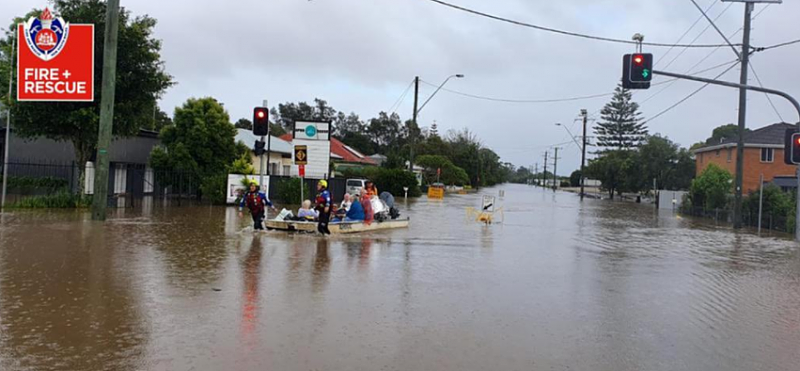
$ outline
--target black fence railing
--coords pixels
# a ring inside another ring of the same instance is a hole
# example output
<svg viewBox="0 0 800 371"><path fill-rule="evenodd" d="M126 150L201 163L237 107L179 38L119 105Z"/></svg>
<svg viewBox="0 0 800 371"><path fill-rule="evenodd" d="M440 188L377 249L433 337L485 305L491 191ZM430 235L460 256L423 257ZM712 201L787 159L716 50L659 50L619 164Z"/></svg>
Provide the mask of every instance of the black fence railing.
<svg viewBox="0 0 800 371"><path fill-rule="evenodd" d="M679 210L682 214L712 219L716 222L723 223L733 223L733 210L727 208L707 210L701 207L683 207ZM788 215L762 212L761 219L761 228L767 230L772 230L790 233L793 233L793 224ZM756 228L759 224L759 216L757 210L744 210L742 216L742 223L744 225Z"/></svg>
<svg viewBox="0 0 800 371"><path fill-rule="evenodd" d="M109 205L116 207L134 207L142 198L147 196L175 200L174 204L179 205L192 202L198 194L199 185L189 173L178 171L156 171L143 164L111 163L109 170L109 182L108 187ZM27 198L44 196L62 193L78 194L82 193L88 195L93 194L94 182L94 172L91 167L81 168L75 163L44 162L38 161L34 162L16 161L8 164L7 204L13 205ZM0 162L0 177L4 166Z"/></svg>

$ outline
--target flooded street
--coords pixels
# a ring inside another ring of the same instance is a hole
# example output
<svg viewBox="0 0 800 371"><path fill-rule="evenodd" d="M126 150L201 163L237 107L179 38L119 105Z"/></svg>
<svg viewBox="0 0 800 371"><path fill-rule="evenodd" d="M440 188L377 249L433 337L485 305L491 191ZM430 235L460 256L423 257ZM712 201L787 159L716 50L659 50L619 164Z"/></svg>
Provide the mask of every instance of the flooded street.
<svg viewBox="0 0 800 371"><path fill-rule="evenodd" d="M354 236L287 235L276 232L252 233L249 218L237 219L234 207L165 207L146 203L144 208L115 210L107 224L91 222L88 213L15 211L4 215L0 231L0 369L5 370L666 370L800 370L800 257L798 245L785 236L757 237L751 231L735 233L725 226L666 213L656 214L650 206L589 200L580 203L576 195L513 185L483 191L496 196L502 188L505 223L487 226L466 220L466 207L479 207L480 195L449 196L443 201L419 200L399 205L403 214L411 217L411 228Z"/></svg>

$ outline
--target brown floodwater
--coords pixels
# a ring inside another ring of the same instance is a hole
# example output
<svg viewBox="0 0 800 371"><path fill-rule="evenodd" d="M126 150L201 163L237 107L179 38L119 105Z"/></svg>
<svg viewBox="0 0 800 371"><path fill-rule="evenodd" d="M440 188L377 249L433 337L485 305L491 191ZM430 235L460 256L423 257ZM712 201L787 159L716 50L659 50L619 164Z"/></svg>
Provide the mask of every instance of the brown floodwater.
<svg viewBox="0 0 800 371"><path fill-rule="evenodd" d="M703 220L681 217L643 205L590 200L580 203L575 195L510 185L481 192L495 195L503 188L504 223L486 226L467 220L465 208L479 206L480 195L449 196L443 201L398 202L403 213L411 217L411 228L356 236L287 235L276 232L253 233L248 219L238 219L234 208L202 206L170 207L149 199L136 209L113 210L107 223L92 222L85 211L14 211L0 215L0 360L1 370L419 370L783 370L800 371L800 257L797 243L779 234L761 237Z"/></svg>

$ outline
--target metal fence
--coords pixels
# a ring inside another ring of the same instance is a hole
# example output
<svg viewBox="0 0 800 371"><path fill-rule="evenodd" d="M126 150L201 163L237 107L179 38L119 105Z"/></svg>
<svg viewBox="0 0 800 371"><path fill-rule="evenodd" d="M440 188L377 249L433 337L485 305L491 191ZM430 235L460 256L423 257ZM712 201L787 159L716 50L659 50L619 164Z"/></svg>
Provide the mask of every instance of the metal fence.
<svg viewBox="0 0 800 371"><path fill-rule="evenodd" d="M716 222L721 223L733 223L733 210L727 208L719 209L713 209L707 210L702 207L683 207L679 209L682 214L712 219ZM772 230L790 233L793 233L791 221L788 215L768 213L762 213L761 218L761 228L765 230ZM742 216L742 221L743 225L757 228L759 224L758 210L744 210Z"/></svg>
<svg viewBox="0 0 800 371"><path fill-rule="evenodd" d="M180 171L155 171L144 164L110 163L108 183L109 205L113 207L135 207L143 197L150 196L176 201L172 204L180 205L194 201L198 193L199 186L190 174ZM35 161L37 162L15 161L8 164L8 185L6 202L11 205L29 197L37 197L61 193L79 194L83 188L85 194L93 194L94 182L94 170L90 167L82 169L74 162L66 163L54 161L47 162ZM0 174L2 174L2 163L0 163Z"/></svg>

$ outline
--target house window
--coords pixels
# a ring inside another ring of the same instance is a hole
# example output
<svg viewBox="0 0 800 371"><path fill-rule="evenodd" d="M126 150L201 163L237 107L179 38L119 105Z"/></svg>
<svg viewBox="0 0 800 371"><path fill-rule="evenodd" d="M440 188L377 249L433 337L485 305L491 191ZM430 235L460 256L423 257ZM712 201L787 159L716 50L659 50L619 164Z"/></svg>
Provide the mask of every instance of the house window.
<svg viewBox="0 0 800 371"><path fill-rule="evenodd" d="M700 153L699 156L699 161L702 165L704 157L704 153Z"/></svg>
<svg viewBox="0 0 800 371"><path fill-rule="evenodd" d="M770 148L762 148L761 151L761 162L770 163L774 162L773 161L774 155L774 149Z"/></svg>
<svg viewBox="0 0 800 371"><path fill-rule="evenodd" d="M728 148L727 151L727 162L731 162L732 160L732 148Z"/></svg>
<svg viewBox="0 0 800 371"><path fill-rule="evenodd" d="M270 174L275 175L277 175L278 168L278 164L276 163L269 163L270 170Z"/></svg>
<svg viewBox="0 0 800 371"><path fill-rule="evenodd" d="M291 175L290 174L291 169L289 165L284 165L282 175L287 176Z"/></svg>
<svg viewBox="0 0 800 371"><path fill-rule="evenodd" d="M720 155L720 150L718 150L720 149L716 150L716 157L719 157Z"/></svg>

